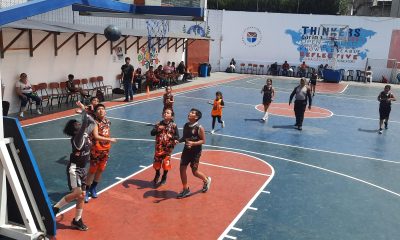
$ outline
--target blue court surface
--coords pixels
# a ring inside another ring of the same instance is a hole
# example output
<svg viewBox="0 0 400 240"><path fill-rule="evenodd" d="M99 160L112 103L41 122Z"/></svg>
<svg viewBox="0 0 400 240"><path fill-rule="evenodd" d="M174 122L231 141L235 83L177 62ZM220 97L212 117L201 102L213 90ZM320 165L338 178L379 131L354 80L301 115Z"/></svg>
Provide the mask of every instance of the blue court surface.
<svg viewBox="0 0 400 240"><path fill-rule="evenodd" d="M235 151L259 158L269 163L275 170L273 178L242 214L235 219L233 224L221 238L228 239L354 239L398 239L400 235L400 152L398 148L400 140L400 104L393 104L389 127L382 135L378 134L379 103L376 99L383 86L378 88L367 85L350 85L341 93L317 93L313 99L313 105L330 110L334 115L327 118L305 118L302 132L293 128L294 117L271 115L267 123L259 122L263 114L254 108L263 101L260 92L266 77L253 77L175 94L175 120L180 128L187 120L187 115L192 106L203 111L203 117L200 121L207 131L205 149ZM99 186L102 190L153 163L154 139L150 134L153 124L161 119L162 98L155 98L107 109L107 115L112 122L111 135L120 139L112 148L109 163ZM62 133L63 126L71 116L53 121L26 126L24 130L37 161L51 200L55 202L68 192L65 170L71 149L69 141ZM226 106L222 115L226 125L224 129L217 123L215 135L211 135L211 106L207 102L213 100L216 91L222 91ZM274 79L273 84L276 91L275 103L288 103L290 93L299 81ZM225 188L236 191L235 186L230 184L230 179L225 179ZM182 152L182 143L175 148L175 153ZM400 96L400 89L392 89L396 97ZM176 161L172 171L179 171ZM170 186L175 191L182 186ZM210 192L222 189L211 188ZM229 194L225 204L229 204ZM77 115L72 118L81 118Z"/></svg>

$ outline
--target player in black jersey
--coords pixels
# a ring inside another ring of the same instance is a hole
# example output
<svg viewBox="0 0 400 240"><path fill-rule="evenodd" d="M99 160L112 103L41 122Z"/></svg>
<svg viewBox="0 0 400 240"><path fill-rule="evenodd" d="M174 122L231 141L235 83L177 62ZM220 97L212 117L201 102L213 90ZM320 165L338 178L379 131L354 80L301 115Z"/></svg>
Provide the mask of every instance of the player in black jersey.
<svg viewBox="0 0 400 240"><path fill-rule="evenodd" d="M206 177L206 175L198 170L199 162L202 150L202 146L205 142L205 133L204 128L197 122L202 118L202 114L199 110L192 108L188 115L188 121L184 126L183 131L183 135L179 142L186 142L182 153L180 165L180 173L181 179L183 186L183 190L178 194L177 198L184 198L190 196L190 191L187 185L187 176L186 171L189 164L195 177L199 178L204 182L203 186L202 191L206 192L209 190L211 182L211 177Z"/></svg>
<svg viewBox="0 0 400 240"><path fill-rule="evenodd" d="M385 129L388 129L388 123L389 117L391 110L391 102L396 100L395 96L393 94L390 90L391 90L391 86L390 85L386 85L383 91L379 94L378 98L377 98L380 103L379 108L380 117L379 126L379 134L382 134L382 128L383 122L385 125Z"/></svg>
<svg viewBox="0 0 400 240"><path fill-rule="evenodd" d="M91 141L89 136L93 129L95 123L93 119L89 116L85 110L85 106L80 102L77 102L78 107L82 108L82 123L80 123L74 119L67 122L63 132L67 135L71 137L72 152L70 155L70 161L67 167L68 185L71 191L72 192L65 196L56 204L53 207L54 214L57 214L61 208L70 202L76 199L76 212L75 217L72 221L72 226L82 231L88 230L88 227L83 223L82 216L86 186L86 163L90 160Z"/></svg>

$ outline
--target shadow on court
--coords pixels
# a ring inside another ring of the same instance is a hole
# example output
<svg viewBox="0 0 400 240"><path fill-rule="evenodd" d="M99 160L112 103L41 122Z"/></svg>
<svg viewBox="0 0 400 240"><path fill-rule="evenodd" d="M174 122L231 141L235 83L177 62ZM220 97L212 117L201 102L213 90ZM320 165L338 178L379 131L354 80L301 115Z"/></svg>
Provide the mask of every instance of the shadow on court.
<svg viewBox="0 0 400 240"><path fill-rule="evenodd" d="M255 119L249 119L245 118L244 121L251 121L263 123L265 122L263 120L259 118Z"/></svg>
<svg viewBox="0 0 400 240"><path fill-rule="evenodd" d="M273 125L272 128L283 129L293 129L296 127L293 125Z"/></svg>
<svg viewBox="0 0 400 240"><path fill-rule="evenodd" d="M378 133L379 130L375 129L366 129L358 128L358 131L362 132L371 133Z"/></svg>

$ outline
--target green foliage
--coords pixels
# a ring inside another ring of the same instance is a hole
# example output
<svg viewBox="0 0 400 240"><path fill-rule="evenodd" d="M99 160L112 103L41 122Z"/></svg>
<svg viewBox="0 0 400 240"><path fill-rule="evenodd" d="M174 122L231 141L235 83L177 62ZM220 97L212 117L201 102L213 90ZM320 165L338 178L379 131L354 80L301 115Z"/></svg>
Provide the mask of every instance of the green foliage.
<svg viewBox="0 0 400 240"><path fill-rule="evenodd" d="M234 11L249 11L253 12L257 11L262 12L295 13L310 14L326 14L335 15L344 12L347 7L347 0L208 0L208 9L222 9Z"/></svg>

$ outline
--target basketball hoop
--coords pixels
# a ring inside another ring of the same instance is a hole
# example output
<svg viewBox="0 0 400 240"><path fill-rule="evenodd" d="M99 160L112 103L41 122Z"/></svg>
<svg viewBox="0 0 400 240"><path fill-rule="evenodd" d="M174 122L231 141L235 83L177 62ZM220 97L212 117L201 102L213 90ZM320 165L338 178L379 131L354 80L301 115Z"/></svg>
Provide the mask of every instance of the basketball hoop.
<svg viewBox="0 0 400 240"><path fill-rule="evenodd" d="M148 34L148 49L149 51L154 48L157 43L160 46L164 45L167 40L165 37L167 33L169 30L169 20L148 19L146 22Z"/></svg>

